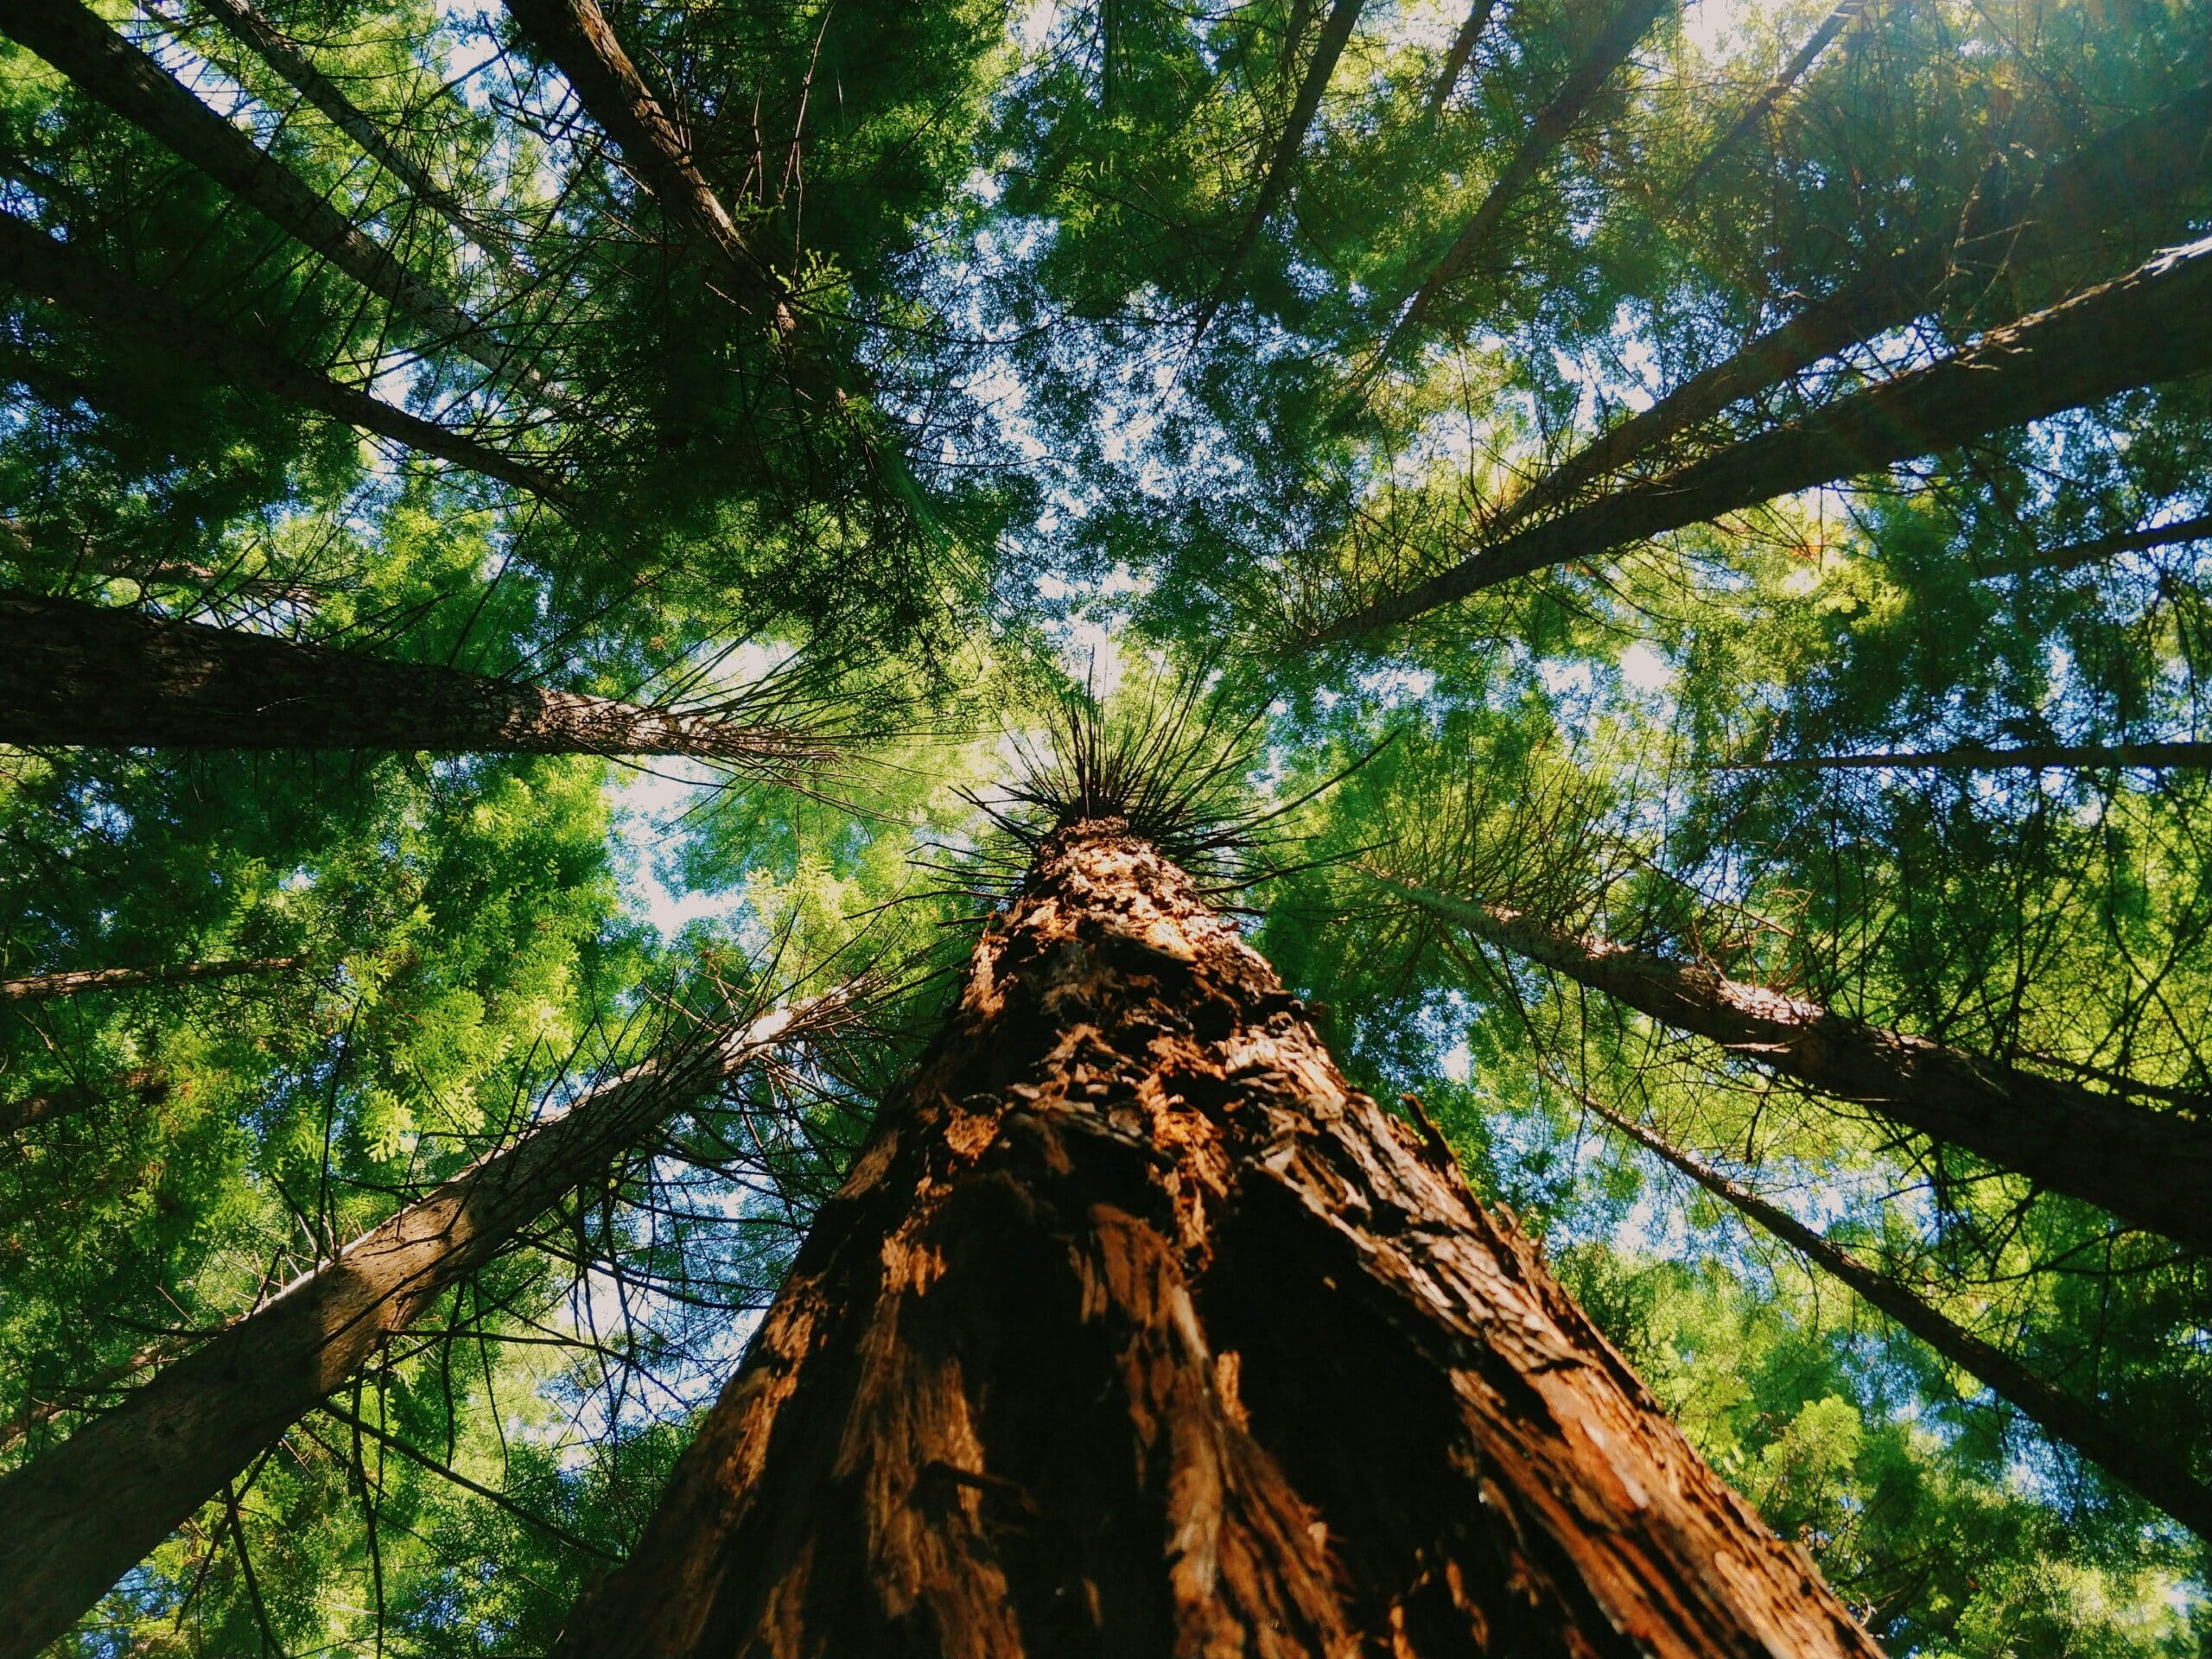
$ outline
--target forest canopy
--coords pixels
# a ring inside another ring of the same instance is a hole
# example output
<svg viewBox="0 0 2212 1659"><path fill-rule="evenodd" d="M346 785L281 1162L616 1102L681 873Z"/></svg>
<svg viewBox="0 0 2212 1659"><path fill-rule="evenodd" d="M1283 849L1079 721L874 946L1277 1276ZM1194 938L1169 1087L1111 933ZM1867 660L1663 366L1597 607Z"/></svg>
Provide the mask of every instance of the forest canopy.
<svg viewBox="0 0 2212 1659"><path fill-rule="evenodd" d="M1231 1028L1311 1048L1505 1263L1543 1262L1574 1322L1885 1652L1937 1659L2202 1653L2212 1623L2212 712L2197 668L2212 633L2212 3L2169 0L0 0L0 1655L543 1655L685 1501L679 1460L765 1366L832 1230L856 1228L888 1113L920 1112L1005 958L1086 882L1085 825L1134 837L1142 892L1208 964L1258 961ZM1283 1363L1336 1377L1362 1326L1306 1313L1293 1254L1201 1312L1281 1298ZM1010 1562L1055 1525L1002 1473L930 1463ZM1203 1386L1240 1436L1274 1411L1255 1334ZM1350 1579L1383 1524L1326 1516L1317 1550ZM1156 1116L1135 1184L1179 1179Z"/></svg>

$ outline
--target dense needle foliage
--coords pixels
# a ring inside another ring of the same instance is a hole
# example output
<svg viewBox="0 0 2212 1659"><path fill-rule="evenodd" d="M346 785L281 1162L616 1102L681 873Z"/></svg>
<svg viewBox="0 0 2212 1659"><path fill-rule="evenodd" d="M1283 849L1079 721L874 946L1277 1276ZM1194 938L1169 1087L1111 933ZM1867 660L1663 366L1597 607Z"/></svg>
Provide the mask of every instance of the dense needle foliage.
<svg viewBox="0 0 2212 1659"><path fill-rule="evenodd" d="M680 1448L1038 826L1089 811L1097 775L1239 912L1363 1087L1433 1118L1720 1470L1900 1656L2191 1654L2212 1640L2205 1543L1947 1354L1901 1329L1607 1120L1625 1119L1800 1218L2196 1482L2212 1482L2212 1268L2199 1251L2007 1164L1918 1128L1904 1103L1828 1092L1762 1052L1681 1031L1468 924L1471 904L1725 976L2212 1134L2212 719L2201 706L2212 614L2212 10L2201 0L1224 0L606 1L611 32L666 118L664 149L626 128L546 18L570 6L416 0L22 0L0 15L0 587L760 727L788 763L351 747L266 749L210 712L207 747L67 747L0 708L0 978L250 961L254 970L0 1001L0 1469L17 1468L342 1244L657 1044L837 987L852 1007L600 1167L170 1536L57 1653L541 1653L586 1579L626 1550ZM1979 424L1910 398L2008 324L2024 401ZM1848 295L1879 294L1798 359L1745 367L1752 340ZM178 94L151 116L54 37L64 18ZM2090 381L2034 351L2067 303L2101 303ZM1897 398L1808 471L1772 457L1882 386ZM1638 504L1725 474L1726 510L1637 518ZM1494 574L1481 561L1558 523L1560 546ZM1680 396L1719 364L1741 377L1707 406ZM1465 564L1449 602L1398 602Z"/></svg>

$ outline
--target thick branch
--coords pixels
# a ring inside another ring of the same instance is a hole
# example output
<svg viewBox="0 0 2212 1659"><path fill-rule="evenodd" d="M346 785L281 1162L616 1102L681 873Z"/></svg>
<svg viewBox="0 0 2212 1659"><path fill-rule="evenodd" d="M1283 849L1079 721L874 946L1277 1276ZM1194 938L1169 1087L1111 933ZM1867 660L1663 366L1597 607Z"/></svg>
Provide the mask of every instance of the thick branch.
<svg viewBox="0 0 2212 1659"><path fill-rule="evenodd" d="M1802 998L1725 977L1710 969L1555 929L1520 912L1386 879L1384 886L1499 948L1543 965L1677 1030L1709 1039L1759 1065L1829 1096L1869 1105L1896 1123L1965 1149L2047 1189L2097 1205L2126 1223L2201 1249L2212 1249L2212 1125L2024 1071L1917 1036L1851 1020Z"/></svg>
<svg viewBox="0 0 2212 1659"><path fill-rule="evenodd" d="M2109 1410L2068 1394L1981 1338L1962 1327L1898 1281L1866 1264L1787 1212L1672 1145L1653 1131L1617 1114L1586 1096L1580 1096L1591 1110L1813 1262L1939 1354L1987 1387L2056 1439L2072 1445L2150 1503L2199 1534L2212 1539L2212 1487L2196 1478L2170 1454L2145 1442Z"/></svg>
<svg viewBox="0 0 2212 1659"><path fill-rule="evenodd" d="M2090 539L2015 558L1982 561L1975 573L1978 577L1991 578L2046 569L2068 569L2100 563L2129 553L2212 538L2212 514Z"/></svg>
<svg viewBox="0 0 2212 1659"><path fill-rule="evenodd" d="M99 990L128 989L213 981L246 975L298 971L307 966L307 957L290 957L194 963L150 969L114 968L66 971L0 981L0 1002L23 1002L49 1000ZM8 647L0 643L0 652Z"/></svg>
<svg viewBox="0 0 2212 1659"><path fill-rule="evenodd" d="M116 1074L96 1084L84 1083L69 1084L33 1095L0 1102L0 1135L5 1135L41 1122L87 1110L106 1092L135 1093L144 1098L157 1099L167 1089L167 1073L157 1068L141 1068Z"/></svg>
<svg viewBox="0 0 2212 1659"><path fill-rule="evenodd" d="M1497 0L1474 0L1449 48L1433 86L1425 111L1432 121L1440 115L1469 64L1477 44L1496 8Z"/></svg>

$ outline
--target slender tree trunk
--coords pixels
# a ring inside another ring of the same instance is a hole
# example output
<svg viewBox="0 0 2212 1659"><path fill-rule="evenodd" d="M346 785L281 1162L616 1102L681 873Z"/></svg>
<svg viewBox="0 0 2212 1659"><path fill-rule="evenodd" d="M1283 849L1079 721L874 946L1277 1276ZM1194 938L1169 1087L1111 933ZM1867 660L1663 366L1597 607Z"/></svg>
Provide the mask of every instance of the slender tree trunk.
<svg viewBox="0 0 2212 1659"><path fill-rule="evenodd" d="M51 1000L99 990L127 989L213 981L248 975L297 971L308 966L304 957L191 963L162 968L114 968L66 971L0 981L0 1002L22 1002Z"/></svg>
<svg viewBox="0 0 2212 1659"><path fill-rule="evenodd" d="M1439 118L1471 60L1474 49L1493 12L1497 0L1475 0L1450 45L1427 103L1426 112L1430 120Z"/></svg>
<svg viewBox="0 0 2212 1659"><path fill-rule="evenodd" d="M0 29L69 77L83 92L105 105L217 181L283 230L435 335L439 344L462 352L493 372L543 390L534 376L518 368L483 324L467 316L276 160L258 149L244 131L204 104L151 58L125 41L79 0L0 0Z"/></svg>
<svg viewBox="0 0 2212 1659"><path fill-rule="evenodd" d="M1192 337L1195 346L1227 299L1262 229L1286 194L1311 127L1336 67L1357 24L1363 0L1333 0L1260 190L1228 253L1216 289L1201 308Z"/></svg>
<svg viewBox="0 0 2212 1659"><path fill-rule="evenodd" d="M2128 1224L2201 1249L2212 1249L2212 1125L2029 1072L1920 1037L1848 1019L1811 1001L1761 986L1731 980L1707 968L1555 929L1522 913L1384 878L1385 887L1503 950L1543 965L1673 1028L1711 1039L1770 1070L1832 1096L1872 1106L1890 1120L2027 1177L2043 1187L2097 1205Z"/></svg>
<svg viewBox="0 0 2212 1659"><path fill-rule="evenodd" d="M1831 43L1867 10L1871 0L1842 0L1723 136L1707 152L1673 196L1678 202L1694 192L1707 173L1758 124L1806 73Z"/></svg>
<svg viewBox="0 0 2212 1659"><path fill-rule="evenodd" d="M2147 1501L2202 1535L2212 1539L2212 1489L2101 1406L2073 1396L1949 1318L1900 1281L1866 1264L1793 1217L1655 1134L1582 1095L1590 1109L1810 1260L1960 1369L1986 1386L2056 1439L2069 1443Z"/></svg>
<svg viewBox="0 0 2212 1659"><path fill-rule="evenodd" d="M129 580L141 584L184 588L312 608L321 597L311 586L275 578L243 575L235 567L227 569L187 561L114 549L89 536L70 533L73 544L65 555L48 555L40 548L29 525L17 519L0 515L0 540L10 556L27 563L44 562L105 577Z"/></svg>
<svg viewBox="0 0 2212 1659"><path fill-rule="evenodd" d="M1389 357L1398 338L1424 321L1440 295L1484 253L1497 234L1506 213L1563 143L1597 95L1675 0L1624 0L1618 13L1552 100L1535 118L1522 142L1502 169L1474 214L1427 275L1376 353L1370 378Z"/></svg>
<svg viewBox="0 0 2212 1659"><path fill-rule="evenodd" d="M511 239L489 226L432 176L427 168L349 99L342 90L247 0L202 0L225 29L367 155L404 184L413 195L490 253L512 265Z"/></svg>
<svg viewBox="0 0 2212 1659"><path fill-rule="evenodd" d="M116 1074L97 1084L83 1083L68 1084L33 1095L0 1102L0 1136L50 1120L88 1110L105 1093L135 1093L144 1098L157 1100L167 1090L167 1073L157 1068L141 1068Z"/></svg>
<svg viewBox="0 0 2212 1659"><path fill-rule="evenodd" d="M1421 1139L1345 1084L1294 1000L1179 870L1113 819L1077 825L1046 842L1020 894L983 934L956 1009L817 1223L741 1370L689 1450L629 1564L575 1613L555 1651L571 1659L754 1654L1197 1656L1872 1656L1875 1651L1797 1548L1777 1541L1713 1474L1553 1280L1519 1230L1473 1200L1440 1138Z"/></svg>
<svg viewBox="0 0 2212 1659"><path fill-rule="evenodd" d="M737 721L719 712L682 713L496 679L435 664L397 662L353 652L57 599L0 592L0 741L33 747L390 749L411 751L683 754L786 773L826 758L791 732Z"/></svg>
<svg viewBox="0 0 2212 1659"><path fill-rule="evenodd" d="M2129 553L2212 538L2212 514L2181 521L2101 537L2015 558L1983 563L1975 573L1978 577L1992 578L2039 570L2072 569L2099 563Z"/></svg>
<svg viewBox="0 0 2212 1659"><path fill-rule="evenodd" d="M158 1542L242 1472L255 1458L454 1286L509 1246L518 1232L680 1110L734 1076L821 1009L820 1004L773 1014L709 1040L691 1042L622 1074L345 1246L336 1255L160 1372L117 1405L0 1480L0 1659L27 1659L60 1637Z"/></svg>
<svg viewBox="0 0 2212 1659"><path fill-rule="evenodd" d="M1560 563L1597 559L1610 550L1769 499L1883 467L2145 385L2194 375L2212 367L2212 239L2208 238L2011 326L1988 332L1973 347L1840 399L1799 421L1735 443L1706 459L1494 540L1437 575L1374 601L1317 632L1315 643L1350 639L1405 620L1505 581Z"/></svg>
<svg viewBox="0 0 2212 1659"><path fill-rule="evenodd" d="M448 461L562 505L571 502L567 486L550 474L459 432L413 415L294 361L264 343L199 317L83 252L5 214L0 214L0 277L140 347L198 363L257 392L327 414L353 428Z"/></svg>
<svg viewBox="0 0 2212 1659"><path fill-rule="evenodd" d="M1966 237L1947 231L1877 263L1863 275L1604 433L1505 505L1487 531L1493 538L1528 518L1565 505L1598 480L1736 403L1771 388L1839 352L1912 321L1937 303L1954 276L1985 266L2038 262L2089 245L2120 222L2168 207L2203 175L2212 124L2212 81L2165 106L2114 130L2052 171L2025 201L2001 194L1971 205Z"/></svg>
<svg viewBox="0 0 2212 1659"><path fill-rule="evenodd" d="M2001 748L1972 746L1935 751L1789 757L1718 768L1727 771L1789 771L1862 769L1937 769L1987 771L2012 769L2088 768L2202 769L2212 766L2212 742L2171 741L2083 745L2033 745Z"/></svg>

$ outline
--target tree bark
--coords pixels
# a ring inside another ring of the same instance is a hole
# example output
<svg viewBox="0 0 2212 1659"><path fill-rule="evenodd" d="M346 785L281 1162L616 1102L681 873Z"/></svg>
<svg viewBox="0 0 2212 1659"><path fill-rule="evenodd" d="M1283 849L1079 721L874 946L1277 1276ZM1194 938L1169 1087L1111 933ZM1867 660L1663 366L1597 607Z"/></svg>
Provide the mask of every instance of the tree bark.
<svg viewBox="0 0 2212 1659"><path fill-rule="evenodd" d="M117 968L65 971L0 981L0 1003L45 1001L97 990L127 989L219 980L245 975L296 971L308 966L305 957L204 962L149 969Z"/></svg>
<svg viewBox="0 0 2212 1659"><path fill-rule="evenodd" d="M1692 194L1713 166L1748 135L1806 73L1834 40L1866 12L1872 0L1842 0L1723 136L1707 151L1673 195L1677 202ZM236 3L238 0L224 0L224 3Z"/></svg>
<svg viewBox="0 0 2212 1659"><path fill-rule="evenodd" d="M1310 128L1362 10L1363 0L1333 0L1260 190L1228 253L1214 292L1201 307L1191 342L1198 342L1228 296L1262 229L1287 193Z"/></svg>
<svg viewBox="0 0 2212 1659"><path fill-rule="evenodd" d="M62 1634L127 1571L303 1416L451 1288L512 1244L518 1232L654 1129L833 1006L828 1001L778 1012L707 1040L688 1042L613 1079L345 1246L336 1255L159 1372L155 1378L0 1480L0 1659L28 1659Z"/></svg>
<svg viewBox="0 0 2212 1659"><path fill-rule="evenodd" d="M1791 1215L1674 1146L1653 1131L1611 1111L1586 1095L1580 1096L1591 1110L1808 1258L1955 1365L1987 1387L2053 1437L2072 1445L2150 1503L2201 1535L2212 1539L2212 1490L2158 1448L2145 1443L2107 1408L2071 1395L1999 1349L1961 1326L1897 1280L1863 1262Z"/></svg>
<svg viewBox="0 0 2212 1659"><path fill-rule="evenodd" d="M1557 929L1522 913L1380 877L1387 888L1503 950L1545 966L1675 1029L1707 1038L1769 1070L1834 1097L1872 1106L1890 1120L2027 1177L2041 1186L2102 1208L2124 1222L2202 1249L2212 1249L2212 1125L2012 1067L1924 1038L1852 1020L1802 998L1726 977L1710 969Z"/></svg>
<svg viewBox="0 0 2212 1659"><path fill-rule="evenodd" d="M1797 1549L1776 1541L1712 1473L1549 1275L1522 1235L1472 1199L1440 1135L1429 1146L1346 1084L1294 1000L1180 872L1116 819L1079 824L1049 839L1012 906L984 931L958 1003L916 1074L895 1093L626 1567L576 1611L555 1651L570 1659L747 1655L1171 1655L1872 1656L1875 1651Z"/></svg>
<svg viewBox="0 0 2212 1659"><path fill-rule="evenodd" d="M1508 210L1567 137L1597 94L1675 0L1624 0L1621 8L1550 102L1536 117L1527 135L1497 175L1475 213L1431 270L1376 353L1369 378L1389 357L1397 340L1424 320L1440 293L1482 255L1496 236Z"/></svg>
<svg viewBox="0 0 2212 1659"><path fill-rule="evenodd" d="M2129 553L2212 538L2212 514L2185 520L2096 537L2018 557L1982 563L1975 574L1980 578L1992 578L2047 569L2068 569L2099 563Z"/></svg>
<svg viewBox="0 0 2212 1659"><path fill-rule="evenodd" d="M0 278L145 349L198 363L250 390L331 416L357 429L453 462L562 506L573 505L568 487L553 475L459 432L413 415L294 361L264 342L198 317L78 249L0 212Z"/></svg>
<svg viewBox="0 0 2212 1659"><path fill-rule="evenodd" d="M2091 745L2031 745L2001 748L1969 745L1944 750L1790 757L1718 768L1726 771L1794 771L1861 769L1939 769L1986 771L2011 769L2088 768L2198 769L2212 766L2212 741L2155 741Z"/></svg>
<svg viewBox="0 0 2212 1659"><path fill-rule="evenodd" d="M482 323L466 315L234 125L203 103L150 57L119 36L80 0L0 0L0 29L69 77L76 86L217 181L275 225L433 334L439 345L460 351L496 374L543 391L535 376L518 367Z"/></svg>
<svg viewBox="0 0 2212 1659"><path fill-rule="evenodd" d="M1798 491L1878 469L2136 388L2212 369L2212 238L2152 260L2135 271L2005 327L1991 330L1969 349L1844 397L1799 421L1729 446L1707 458L1495 540L1438 575L1372 602L1316 632L1314 644L1351 639L1411 619L1500 582L1563 562L1594 560L1610 550Z"/></svg>
<svg viewBox="0 0 2212 1659"><path fill-rule="evenodd" d="M1878 263L1859 276L1594 439L1504 505L1487 531L1493 538L1532 517L1561 507L1592 484L1676 435L1839 352L1910 322L1937 303L1949 283L1964 270L2045 259L2084 245L2123 219L2170 205L2204 174L2208 137L2212 137L2212 81L2162 108L2121 126L2054 169L2024 203L1999 195L1968 205L1964 235L1947 231Z"/></svg>
<svg viewBox="0 0 2212 1659"><path fill-rule="evenodd" d="M97 1084L78 1083L0 1103L0 1137L33 1125L89 1109L104 1094L111 1092L135 1093L145 1098L158 1099L167 1090L167 1074L158 1068L141 1068L117 1074Z"/></svg>
<svg viewBox="0 0 2212 1659"><path fill-rule="evenodd" d="M1495 9L1497 0L1475 0L1452 41L1433 85L1426 106L1426 113L1432 121L1440 116L1472 58L1473 51Z"/></svg>
<svg viewBox="0 0 2212 1659"><path fill-rule="evenodd" d="M389 749L420 752L680 754L787 774L826 759L825 752L779 728L742 723L716 711L683 713L493 678L435 664L397 662L345 650L57 599L0 592L0 741L30 747Z"/></svg>

